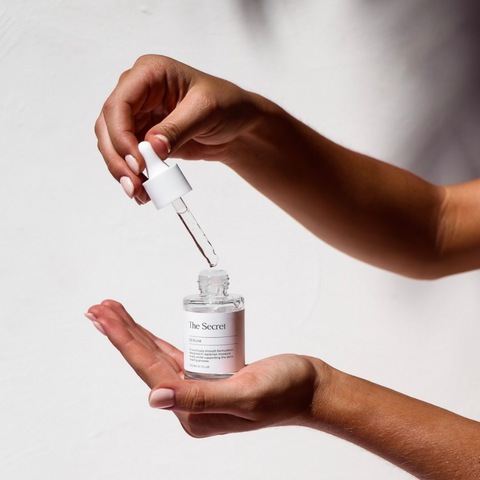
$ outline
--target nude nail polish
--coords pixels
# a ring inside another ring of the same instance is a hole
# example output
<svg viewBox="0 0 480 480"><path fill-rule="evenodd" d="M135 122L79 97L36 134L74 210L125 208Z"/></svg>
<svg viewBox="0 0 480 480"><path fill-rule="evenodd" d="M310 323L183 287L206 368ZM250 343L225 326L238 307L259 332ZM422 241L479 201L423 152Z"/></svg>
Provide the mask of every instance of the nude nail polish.
<svg viewBox="0 0 480 480"><path fill-rule="evenodd" d="M171 152L171 147L170 142L165 136L161 134L158 134L154 136L157 138L166 146L168 154L172 153Z"/></svg>
<svg viewBox="0 0 480 480"><path fill-rule="evenodd" d="M153 408L168 408L174 406L175 394L174 390L164 388L160 388L151 393L149 400L150 406Z"/></svg>
<svg viewBox="0 0 480 480"><path fill-rule="evenodd" d="M126 176L124 176L120 178L120 183L128 197L133 199L134 191L134 186L130 178Z"/></svg>
<svg viewBox="0 0 480 480"><path fill-rule="evenodd" d="M137 161L132 155L129 154L125 156L125 161L130 169L133 170L131 171L137 175L141 174L140 173L140 169L139 165Z"/></svg>
<svg viewBox="0 0 480 480"><path fill-rule="evenodd" d="M96 321L92 321L93 324L98 331L104 335L107 336L107 335L103 327L100 323Z"/></svg>
<svg viewBox="0 0 480 480"><path fill-rule="evenodd" d="M91 313L84 313L85 317L90 320L97 330L104 335L107 336L107 335L102 325L98 322L96 316Z"/></svg>

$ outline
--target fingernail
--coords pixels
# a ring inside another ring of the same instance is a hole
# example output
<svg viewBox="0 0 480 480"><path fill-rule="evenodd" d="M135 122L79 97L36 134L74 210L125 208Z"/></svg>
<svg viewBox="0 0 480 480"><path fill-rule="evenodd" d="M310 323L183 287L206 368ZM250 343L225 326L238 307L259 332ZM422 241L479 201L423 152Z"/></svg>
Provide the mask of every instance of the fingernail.
<svg viewBox="0 0 480 480"><path fill-rule="evenodd" d="M143 204L145 204L149 201L149 197L145 190L143 188L142 191L139 193L138 198Z"/></svg>
<svg viewBox="0 0 480 480"><path fill-rule="evenodd" d="M175 396L175 391L170 389L160 388L151 393L149 400L150 406L153 408L168 408L174 406Z"/></svg>
<svg viewBox="0 0 480 480"><path fill-rule="evenodd" d="M167 151L170 155L171 149L170 141L165 137L165 136L161 134L158 134L154 136L164 143L167 149Z"/></svg>
<svg viewBox="0 0 480 480"><path fill-rule="evenodd" d="M103 327L100 323L96 321L92 321L93 324L98 331L104 335L107 336L107 335Z"/></svg>
<svg viewBox="0 0 480 480"><path fill-rule="evenodd" d="M85 317L91 321L96 321L96 316L91 313L84 313Z"/></svg>
<svg viewBox="0 0 480 480"><path fill-rule="evenodd" d="M132 155L128 154L127 156L126 154L125 160L128 166L132 171L134 173L137 175L141 174L140 173L140 169L139 165L137 161Z"/></svg>
<svg viewBox="0 0 480 480"><path fill-rule="evenodd" d="M138 205L142 206L143 205L145 204L138 198L140 197L134 197L134 199Z"/></svg>
<svg viewBox="0 0 480 480"><path fill-rule="evenodd" d="M120 183L122 186L125 192L129 198L133 198L134 190L134 186L130 178L126 176L124 176L120 178Z"/></svg>

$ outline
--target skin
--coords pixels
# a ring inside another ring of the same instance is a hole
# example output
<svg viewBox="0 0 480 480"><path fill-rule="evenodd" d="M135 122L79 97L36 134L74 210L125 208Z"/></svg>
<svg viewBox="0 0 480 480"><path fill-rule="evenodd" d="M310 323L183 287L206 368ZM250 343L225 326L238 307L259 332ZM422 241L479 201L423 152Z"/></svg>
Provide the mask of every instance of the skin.
<svg viewBox="0 0 480 480"><path fill-rule="evenodd" d="M244 432L268 427L293 425L313 428L339 437L356 444L382 457L420 479L448 480L455 479L478 479L480 475L480 424L432 405L336 370L317 358L290 354L271 357L248 365L227 380L210 382L183 379L183 355L181 351L155 336L133 320L121 304L111 299L89 308L89 315L136 372L153 391L150 397L151 406L173 411L188 434L198 438L237 432ZM165 407L152 400L155 391L167 391L172 393L172 401Z"/></svg>
<svg viewBox="0 0 480 480"><path fill-rule="evenodd" d="M144 170L145 163L138 149L139 140L147 139L161 158L175 157L191 160L200 159L223 162L321 239L336 248L356 258L381 268L414 278L431 279L480 268L480 180L449 186L435 186L407 171L350 150L332 142L297 120L269 100L165 57L150 55L139 59L132 68L121 76L118 84L106 102L96 125L99 148L111 173L118 180L125 176L131 180L135 197L142 202L149 200L142 186L145 177L134 173L124 160L130 154L137 160L139 172Z"/></svg>
<svg viewBox="0 0 480 480"><path fill-rule="evenodd" d="M131 194L141 205L149 200L142 186L145 164L137 145L144 139L150 142L160 158L176 157L191 160L201 159L223 162L324 241L349 255L381 268L414 278L431 279L480 268L480 180L449 186L433 185L406 171L335 144L299 121L270 101L227 82L165 57L147 54L139 59L131 69L124 73L104 106L95 126L99 150L116 181L131 182ZM335 435L371 451L421 479L479 479L480 428L478 423L434 406L338 371L316 358L294 355L280 355L251 364L224 382L197 382L183 379L183 357L181 352L136 324L119 303L109 300L90 308L88 315L153 391L150 396L151 406L173 410L186 432L195 438L282 425L302 425Z"/></svg>

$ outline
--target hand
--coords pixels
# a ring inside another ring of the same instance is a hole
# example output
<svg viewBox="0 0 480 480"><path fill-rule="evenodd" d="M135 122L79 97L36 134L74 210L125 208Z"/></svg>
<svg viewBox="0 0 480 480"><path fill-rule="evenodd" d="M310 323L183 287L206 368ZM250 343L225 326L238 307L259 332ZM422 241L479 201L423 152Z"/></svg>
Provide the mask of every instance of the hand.
<svg viewBox="0 0 480 480"><path fill-rule="evenodd" d="M178 380L183 378L183 353L168 343L156 337L134 321L121 304L112 300L105 300L99 305L92 306L85 316L91 320L99 331L108 337L110 341L120 352L135 371L150 388L161 382L172 380Z"/></svg>
<svg viewBox="0 0 480 480"><path fill-rule="evenodd" d="M195 437L203 437L221 434L253 430L271 426L286 425L307 425L310 420L313 400L326 376L326 365L314 358L288 354L271 357L247 366L227 380L212 382L193 380L183 380L183 354L177 349L149 332L134 321L119 302L108 300L90 308L87 315L107 337L150 388L155 387L150 396L151 407L173 410L187 433Z"/></svg>
<svg viewBox="0 0 480 480"><path fill-rule="evenodd" d="M358 445L382 457L419 478L441 480L460 478L467 480L479 478L478 453L480 446L480 424L442 409L338 371L315 358L293 355L281 355L265 359L247 366L228 379L215 382L183 380L183 355L179 350L155 336L133 321L120 303L108 300L90 308L87 317L107 336L137 373L153 390L150 396L150 406L174 411L187 433L195 437L204 437L221 434L246 431L280 425L302 425L332 434Z"/></svg>
<svg viewBox="0 0 480 480"><path fill-rule="evenodd" d="M239 135L255 117L255 96L226 81L203 73L166 57L155 55L147 55L138 59L131 69L122 74L116 87L107 100L96 123L95 130L98 140L98 147L111 173L122 185L130 197L136 196L143 202L148 199L141 183L146 179L140 174L145 168L145 163L138 149L138 143L144 139L150 142L160 158L165 159L170 155L186 159L218 160L228 163L233 145Z"/></svg>

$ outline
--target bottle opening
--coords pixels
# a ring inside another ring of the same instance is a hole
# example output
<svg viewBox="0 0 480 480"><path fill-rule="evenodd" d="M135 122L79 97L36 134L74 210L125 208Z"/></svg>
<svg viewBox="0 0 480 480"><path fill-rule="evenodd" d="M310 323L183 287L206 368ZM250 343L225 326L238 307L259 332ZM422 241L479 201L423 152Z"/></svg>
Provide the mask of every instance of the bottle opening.
<svg viewBox="0 0 480 480"><path fill-rule="evenodd" d="M199 281L201 278L214 280L222 278L224 279L228 279L228 274L226 270L220 269L206 269L199 272Z"/></svg>

